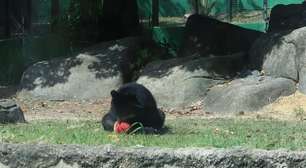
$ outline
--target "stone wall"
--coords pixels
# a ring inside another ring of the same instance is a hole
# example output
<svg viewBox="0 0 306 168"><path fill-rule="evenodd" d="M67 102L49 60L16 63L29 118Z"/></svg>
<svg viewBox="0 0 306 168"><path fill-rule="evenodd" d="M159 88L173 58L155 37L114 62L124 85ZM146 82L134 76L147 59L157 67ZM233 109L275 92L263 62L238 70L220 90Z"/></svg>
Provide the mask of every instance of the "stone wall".
<svg viewBox="0 0 306 168"><path fill-rule="evenodd" d="M273 151L240 149L214 149L192 148L187 149L151 148L138 147L130 148L121 148L108 145L104 146L87 146L65 145L47 145L37 144L33 145L25 144L20 145L14 144L0 144L0 168L21 168L29 167L34 168L38 167L42 168L47 167L60 168L76 168L80 167L93 168L101 167L110 168L122 167L123 168L133 167L134 168L139 167L143 168L150 167L165 167L169 168L190 167L219 167L223 168L236 167L296 167L306 167L306 151L301 151L297 152L282 150Z"/></svg>

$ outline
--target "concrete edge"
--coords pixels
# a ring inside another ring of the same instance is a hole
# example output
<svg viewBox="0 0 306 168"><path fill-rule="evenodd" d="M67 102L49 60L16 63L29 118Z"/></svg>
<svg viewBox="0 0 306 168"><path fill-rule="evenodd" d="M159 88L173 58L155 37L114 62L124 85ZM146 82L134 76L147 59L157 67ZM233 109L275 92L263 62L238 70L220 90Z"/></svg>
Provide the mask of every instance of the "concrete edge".
<svg viewBox="0 0 306 168"><path fill-rule="evenodd" d="M116 167L187 167L253 167L306 167L306 150L302 151L277 150L267 151L269 150L247 149L238 148L232 149L216 149L194 148L180 148L178 149L146 147L133 147L129 148L125 147L118 147L110 145L98 146L64 145L27 144L0 144L0 168L10 168L29 167L33 168L40 167L57 167L72 168L84 167L88 168L101 167L111 168Z"/></svg>

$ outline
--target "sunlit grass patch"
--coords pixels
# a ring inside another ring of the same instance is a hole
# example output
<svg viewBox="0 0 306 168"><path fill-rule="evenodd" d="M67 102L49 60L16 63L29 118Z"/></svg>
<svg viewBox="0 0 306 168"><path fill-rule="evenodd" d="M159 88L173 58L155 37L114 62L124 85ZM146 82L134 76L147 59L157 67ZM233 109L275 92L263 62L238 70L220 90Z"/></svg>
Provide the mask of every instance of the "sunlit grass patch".
<svg viewBox="0 0 306 168"><path fill-rule="evenodd" d="M162 135L120 135L103 131L99 122L95 121L36 121L28 124L8 125L0 125L0 142L5 143L39 143L62 144L84 144L91 145L112 144L120 146L147 146L170 147L176 148L181 147L209 147L228 148L237 146L251 148L272 149L285 148L295 150L306 149L306 121L291 122L287 121L259 120L212 119L190 119L185 119L167 120L166 124L168 131Z"/></svg>

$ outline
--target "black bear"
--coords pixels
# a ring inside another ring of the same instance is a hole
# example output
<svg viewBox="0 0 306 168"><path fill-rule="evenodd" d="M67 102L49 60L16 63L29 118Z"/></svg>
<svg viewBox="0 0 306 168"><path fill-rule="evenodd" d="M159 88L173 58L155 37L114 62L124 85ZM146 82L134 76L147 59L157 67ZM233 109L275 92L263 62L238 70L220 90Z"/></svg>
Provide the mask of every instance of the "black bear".
<svg viewBox="0 0 306 168"><path fill-rule="evenodd" d="M120 87L117 91L113 90L112 89L111 94L112 98L110 111L102 118L102 125L105 131L114 131L114 125L117 121L121 121L125 122L129 124L137 123L141 123L145 130L153 130L157 131L157 132L161 130L164 124L165 118L165 114L157 108L156 102L151 92L141 84L133 83L129 83Z"/></svg>

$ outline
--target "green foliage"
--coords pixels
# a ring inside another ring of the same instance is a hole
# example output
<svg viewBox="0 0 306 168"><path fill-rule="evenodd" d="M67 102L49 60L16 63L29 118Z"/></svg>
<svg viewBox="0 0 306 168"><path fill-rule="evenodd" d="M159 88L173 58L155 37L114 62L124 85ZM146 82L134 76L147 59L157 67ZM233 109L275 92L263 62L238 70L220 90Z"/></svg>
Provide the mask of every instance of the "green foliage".
<svg viewBox="0 0 306 168"><path fill-rule="evenodd" d="M179 50L177 45L173 44L172 44L169 42L165 40L164 39L161 43L160 41L160 46L165 49L167 54L170 58L173 57L177 57L177 54Z"/></svg>
<svg viewBox="0 0 306 168"><path fill-rule="evenodd" d="M142 48L138 50L137 49L133 62L132 66L131 64L131 70L132 68L134 72L134 76L132 76L132 80L137 80L141 72L141 68L142 70L148 63L153 61L157 59L158 59L154 54L152 50L153 49L146 48Z"/></svg>
<svg viewBox="0 0 306 168"><path fill-rule="evenodd" d="M163 58L167 54L165 50L165 49L158 45L149 37L147 37L147 38L144 42L143 46L137 50L135 55L133 61L132 69L136 72L140 72L138 71L145 67L144 66L153 61L155 61ZM147 35L149 34L145 34L145 36ZM136 76L134 77L137 77L137 73Z"/></svg>
<svg viewBox="0 0 306 168"><path fill-rule="evenodd" d="M153 55L149 49L145 48L141 49L136 52L136 56L134 64L134 66L136 69L140 69L141 68L149 62L153 60L151 59L154 59Z"/></svg>
<svg viewBox="0 0 306 168"><path fill-rule="evenodd" d="M57 121L33 122L28 124L8 125L0 125L0 143L37 143L60 144L87 144L91 145L110 144L114 144L120 146L133 146L140 145L145 146L176 147L207 147L228 148L238 146L250 148L273 149L283 148L295 150L303 150L306 146L306 122L293 122L266 120L253 120L249 119L245 120L225 119L182 119L167 120L166 125L170 131L163 135L120 135L102 131L100 122L94 121Z"/></svg>
<svg viewBox="0 0 306 168"><path fill-rule="evenodd" d="M89 28L87 27L98 29L99 27L99 23L102 17L103 0L93 0L89 1L85 0L71 0L70 2L69 9L63 14L57 18L54 18L52 21L53 25L56 27L56 31L61 34L65 36L67 36L71 39L80 39L80 35L82 30ZM90 29L87 29L88 33L92 33Z"/></svg>

